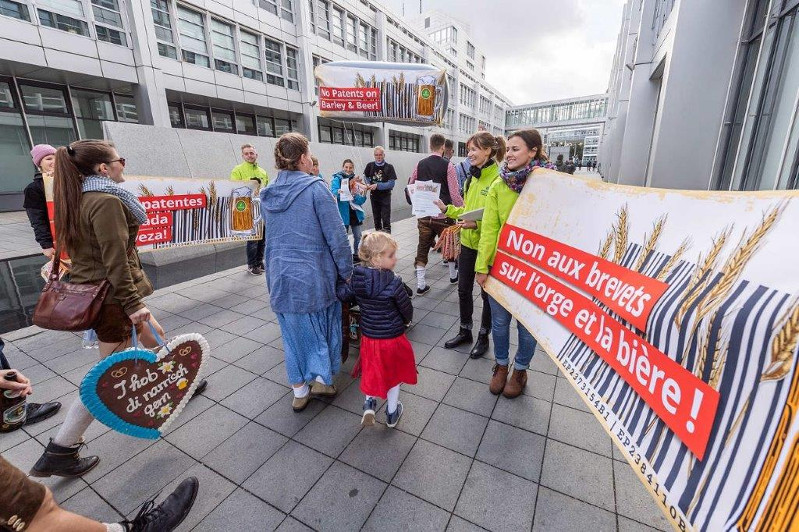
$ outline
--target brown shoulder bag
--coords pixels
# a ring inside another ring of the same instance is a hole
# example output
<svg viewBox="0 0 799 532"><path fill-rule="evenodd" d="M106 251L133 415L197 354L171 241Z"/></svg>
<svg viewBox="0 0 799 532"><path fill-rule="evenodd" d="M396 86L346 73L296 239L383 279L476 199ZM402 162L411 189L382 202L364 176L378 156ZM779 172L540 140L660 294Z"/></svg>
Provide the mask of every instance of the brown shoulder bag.
<svg viewBox="0 0 799 532"><path fill-rule="evenodd" d="M34 311L33 320L34 324L45 329L64 331L80 331L91 329L98 319L101 308L109 288L109 282L105 279L97 284L76 284L60 281L57 274L60 263L60 250L56 248L54 258L54 262L51 275L42 291Z"/></svg>

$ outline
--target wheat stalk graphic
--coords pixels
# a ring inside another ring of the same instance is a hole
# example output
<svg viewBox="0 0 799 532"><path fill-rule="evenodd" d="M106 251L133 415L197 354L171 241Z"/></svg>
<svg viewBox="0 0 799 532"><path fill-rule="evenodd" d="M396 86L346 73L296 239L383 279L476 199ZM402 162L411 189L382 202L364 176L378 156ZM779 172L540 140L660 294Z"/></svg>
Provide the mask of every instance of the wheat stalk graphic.
<svg viewBox="0 0 799 532"><path fill-rule="evenodd" d="M779 331L772 341L771 352L771 361L767 368L761 376L761 381L766 381L779 380L785 377L790 370L793 360L793 355L799 343L799 303L796 303Z"/></svg>
<svg viewBox="0 0 799 532"><path fill-rule="evenodd" d="M689 309L702 293L712 277L712 272L715 268L718 257L732 231L732 225L713 239L713 244L710 251L703 261L701 252L699 256L697 263L702 265L696 269L684 292L684 300L675 317L675 324L679 329Z"/></svg>
<svg viewBox="0 0 799 532"><path fill-rule="evenodd" d="M614 234L612 228L608 233L605 240L601 245L598 254L602 259L607 259L609 251L614 239Z"/></svg>
<svg viewBox="0 0 799 532"><path fill-rule="evenodd" d="M617 214L617 223L613 226L614 236L614 257L613 262L620 264L627 247L629 229L628 206L625 204Z"/></svg>
<svg viewBox="0 0 799 532"><path fill-rule="evenodd" d="M662 281L667 277L670 272L677 264L680 260L682 256L692 245L692 241L690 237L686 237L659 272L656 279Z"/></svg>
<svg viewBox="0 0 799 532"><path fill-rule="evenodd" d="M654 224L652 233L646 241L644 248L633 269L640 272L649 254L655 249L668 215L664 215Z"/></svg>
<svg viewBox="0 0 799 532"><path fill-rule="evenodd" d="M153 197L154 193L149 189L142 183L143 184L139 184L139 187L140 195L144 197Z"/></svg>

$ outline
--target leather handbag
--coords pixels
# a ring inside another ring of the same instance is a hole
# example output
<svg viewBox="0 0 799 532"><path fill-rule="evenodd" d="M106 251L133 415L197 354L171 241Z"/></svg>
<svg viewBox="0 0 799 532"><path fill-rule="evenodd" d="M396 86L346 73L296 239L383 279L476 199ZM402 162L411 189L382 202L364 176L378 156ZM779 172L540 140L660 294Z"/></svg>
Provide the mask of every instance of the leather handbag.
<svg viewBox="0 0 799 532"><path fill-rule="evenodd" d="M77 284L60 281L57 274L60 263L60 251L56 248L52 272L46 284L41 293L33 314L33 324L46 329L62 331L80 331L91 329L98 319L101 308L109 288L109 282L105 279L97 284Z"/></svg>

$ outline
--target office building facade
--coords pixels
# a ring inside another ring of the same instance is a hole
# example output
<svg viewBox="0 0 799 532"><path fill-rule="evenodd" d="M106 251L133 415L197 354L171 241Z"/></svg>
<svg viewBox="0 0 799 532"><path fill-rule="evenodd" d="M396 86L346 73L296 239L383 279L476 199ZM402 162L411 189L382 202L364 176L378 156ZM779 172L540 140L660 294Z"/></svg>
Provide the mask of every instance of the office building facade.
<svg viewBox="0 0 799 532"><path fill-rule="evenodd" d="M603 94L514 106L508 109L506 121L506 129L508 133L518 129L535 128L541 133L547 152L563 154L565 159L572 159L587 164L596 161L599 150L607 113L608 96Z"/></svg>
<svg viewBox="0 0 799 532"><path fill-rule="evenodd" d="M0 0L0 158L6 170L0 180L0 211L21 207L21 192L33 172L28 152L34 143L61 145L80 138L103 137L103 122L128 122L157 127L256 137L276 137L287 131L301 131L314 142L346 146L351 149L384 145L391 151L425 152L428 136L437 131L462 143L480 124L501 132L509 102L482 79L485 57L473 47L462 24L454 21L449 26L460 31L463 46L472 46L459 57L451 56L443 44L430 36L432 28L411 24L379 4L365 0L141 0ZM442 128L332 122L319 117L313 68L320 63L338 60L355 60L429 63L449 70L450 106ZM447 26L440 14L433 14L438 29Z"/></svg>
<svg viewBox="0 0 799 532"><path fill-rule="evenodd" d="M710 0L699 2L672 0L629 0L625 6L610 83L608 120L599 158L604 176L612 182L668 188L724 190L768 190L797 188L799 161L799 39L798 0Z"/></svg>

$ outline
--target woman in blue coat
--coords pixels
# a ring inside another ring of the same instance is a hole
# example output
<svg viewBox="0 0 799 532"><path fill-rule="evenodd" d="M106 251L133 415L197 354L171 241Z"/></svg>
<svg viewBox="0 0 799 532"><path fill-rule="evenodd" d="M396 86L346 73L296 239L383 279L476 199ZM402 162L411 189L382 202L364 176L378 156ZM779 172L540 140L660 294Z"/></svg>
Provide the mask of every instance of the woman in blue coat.
<svg viewBox="0 0 799 532"><path fill-rule="evenodd" d="M365 218L365 213L362 206L366 201L366 196L365 192L359 192L356 182L358 178L354 174L354 163L349 159L345 159L342 166L342 170L333 175L330 186L331 191L336 198L338 203L338 207L341 218L347 231L351 228L353 235L353 261L358 263L358 249L362 234L362 225ZM346 189L342 189L342 180L348 179L349 189L353 199L351 200L346 199L342 201L342 195L346 194Z"/></svg>
<svg viewBox="0 0 799 532"><path fill-rule="evenodd" d="M299 133L286 133L278 139L274 151L278 175L260 194L266 234L265 262L267 283L272 310L276 313L282 334L287 375L294 392L293 409L298 412L307 406L311 396L333 396L336 392L331 379L341 367L342 317L341 305L336 296L336 286L348 281L352 271L352 261L347 236L335 202L322 179L310 174L313 164L307 139Z"/></svg>

